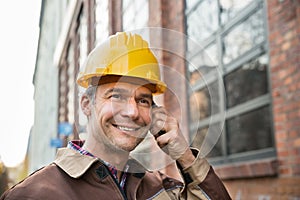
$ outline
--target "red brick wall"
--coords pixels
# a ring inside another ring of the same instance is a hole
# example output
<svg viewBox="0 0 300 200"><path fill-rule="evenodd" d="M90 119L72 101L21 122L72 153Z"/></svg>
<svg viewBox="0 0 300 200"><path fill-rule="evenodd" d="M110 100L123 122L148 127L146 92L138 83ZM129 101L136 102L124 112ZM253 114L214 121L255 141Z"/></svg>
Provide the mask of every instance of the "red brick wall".
<svg viewBox="0 0 300 200"><path fill-rule="evenodd" d="M109 29L109 33L111 34L115 34L117 32L122 31L122 1L120 0L110 0L109 3L109 25L110 23Z"/></svg>
<svg viewBox="0 0 300 200"><path fill-rule="evenodd" d="M279 168L280 177L300 175L300 0L284 0L280 2L279 0L267 0L268 14L269 37L270 59L270 73L272 94L276 147L278 152Z"/></svg>
<svg viewBox="0 0 300 200"><path fill-rule="evenodd" d="M275 178L264 178L248 179L244 179L232 181L226 181L226 186L232 198L232 199L236 199L257 200L259 199L264 200L283 200L300 199L300 189L299 178L292 178L294 177L286 178L279 178L273 177Z"/></svg>

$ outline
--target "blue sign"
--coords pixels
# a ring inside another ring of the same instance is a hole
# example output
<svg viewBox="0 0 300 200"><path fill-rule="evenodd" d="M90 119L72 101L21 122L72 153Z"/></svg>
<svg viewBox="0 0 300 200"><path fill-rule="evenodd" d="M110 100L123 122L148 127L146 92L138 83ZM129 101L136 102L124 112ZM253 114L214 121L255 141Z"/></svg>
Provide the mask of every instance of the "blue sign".
<svg viewBox="0 0 300 200"><path fill-rule="evenodd" d="M58 131L59 135L63 135L68 136L71 134L72 134L73 130L73 125L67 122L62 122L64 123L59 123L58 127Z"/></svg>
<svg viewBox="0 0 300 200"><path fill-rule="evenodd" d="M53 138L52 140L51 138L50 145L52 147L59 148L63 146L63 141L61 139L57 138Z"/></svg>

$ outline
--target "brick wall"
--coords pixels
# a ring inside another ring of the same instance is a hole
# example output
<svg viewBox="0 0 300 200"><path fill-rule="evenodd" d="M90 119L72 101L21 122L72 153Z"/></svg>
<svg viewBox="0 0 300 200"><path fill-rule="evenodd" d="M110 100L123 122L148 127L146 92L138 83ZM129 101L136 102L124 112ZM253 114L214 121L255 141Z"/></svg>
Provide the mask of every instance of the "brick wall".
<svg viewBox="0 0 300 200"><path fill-rule="evenodd" d="M300 0L267 0L268 12L269 39L270 57L270 74L273 103L273 108L275 133L276 147L278 152L279 168L279 172L281 177L300 175Z"/></svg>
<svg viewBox="0 0 300 200"><path fill-rule="evenodd" d="M291 177L287 178L278 178L275 177L271 178L264 178L248 179L244 179L232 181L226 181L225 183L228 189L232 199L261 200L290 200L294 199L295 200L300 198L300 189L299 178L295 178Z"/></svg>

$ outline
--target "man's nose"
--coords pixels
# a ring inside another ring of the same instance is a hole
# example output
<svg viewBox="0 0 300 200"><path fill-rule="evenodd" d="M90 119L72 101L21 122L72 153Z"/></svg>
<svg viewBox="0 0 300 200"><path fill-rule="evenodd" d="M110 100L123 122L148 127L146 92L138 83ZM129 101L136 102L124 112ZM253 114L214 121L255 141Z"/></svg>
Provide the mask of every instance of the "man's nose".
<svg viewBox="0 0 300 200"><path fill-rule="evenodd" d="M125 104L123 109L122 107L122 115L125 116L132 118L130 119L134 119L138 118L139 114L138 105L135 99L136 98L131 98L127 100L126 106Z"/></svg>

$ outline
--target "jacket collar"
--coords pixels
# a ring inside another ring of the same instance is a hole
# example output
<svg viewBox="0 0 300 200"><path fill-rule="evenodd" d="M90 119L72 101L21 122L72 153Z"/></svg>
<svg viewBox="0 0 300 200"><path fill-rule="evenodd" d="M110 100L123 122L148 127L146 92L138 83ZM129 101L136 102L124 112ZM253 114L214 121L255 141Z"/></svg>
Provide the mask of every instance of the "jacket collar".
<svg viewBox="0 0 300 200"><path fill-rule="evenodd" d="M54 163L67 173L70 177L77 178L84 174L91 166L94 163L98 161L98 159L90 156L83 155L76 151L68 148L60 148L57 153L56 158L54 161Z"/></svg>
<svg viewBox="0 0 300 200"><path fill-rule="evenodd" d="M53 162L58 166L70 176L70 177L77 178L81 176L95 163L101 161L100 159L90 156L80 154L79 152L69 148L59 148L57 152L56 158ZM140 163L133 159L129 159L127 163L129 165L129 169L128 171L137 177L142 178L147 170L147 169L143 167Z"/></svg>

